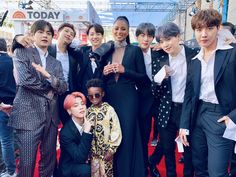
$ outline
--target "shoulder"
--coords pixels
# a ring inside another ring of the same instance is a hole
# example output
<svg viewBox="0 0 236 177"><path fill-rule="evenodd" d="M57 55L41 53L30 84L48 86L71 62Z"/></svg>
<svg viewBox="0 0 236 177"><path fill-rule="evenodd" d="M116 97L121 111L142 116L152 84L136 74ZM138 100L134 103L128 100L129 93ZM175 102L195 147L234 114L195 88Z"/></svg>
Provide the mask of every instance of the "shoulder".
<svg viewBox="0 0 236 177"><path fill-rule="evenodd" d="M114 108L109 104L109 103L105 102L104 101L103 106L107 108L108 111L115 112Z"/></svg>
<svg viewBox="0 0 236 177"><path fill-rule="evenodd" d="M71 127L73 123L71 119L69 120L68 121L66 124L64 124L60 131L60 135L66 136L67 135L71 134L72 133L68 133L72 130L71 129L70 127Z"/></svg>
<svg viewBox="0 0 236 177"><path fill-rule="evenodd" d="M36 48L28 47L30 48L19 48L15 49L14 53L16 58L20 58L22 61L26 60L31 57L31 56L35 54L35 55L39 55Z"/></svg>
<svg viewBox="0 0 236 177"><path fill-rule="evenodd" d="M200 50L200 48L196 48L192 47L191 48L185 45L183 45L185 49L185 52L188 53L198 54Z"/></svg>

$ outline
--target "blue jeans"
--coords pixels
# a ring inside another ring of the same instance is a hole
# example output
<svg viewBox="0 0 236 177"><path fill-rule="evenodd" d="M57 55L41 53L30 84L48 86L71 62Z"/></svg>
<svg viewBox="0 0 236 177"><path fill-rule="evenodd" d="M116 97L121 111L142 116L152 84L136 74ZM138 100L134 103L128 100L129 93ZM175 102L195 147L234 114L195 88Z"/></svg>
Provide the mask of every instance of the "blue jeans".
<svg viewBox="0 0 236 177"><path fill-rule="evenodd" d="M13 130L11 127L7 126L8 120L8 115L1 111L0 112L0 137L2 152L2 157L7 169L8 173L10 174L14 173L16 169L14 153L14 145L13 134Z"/></svg>

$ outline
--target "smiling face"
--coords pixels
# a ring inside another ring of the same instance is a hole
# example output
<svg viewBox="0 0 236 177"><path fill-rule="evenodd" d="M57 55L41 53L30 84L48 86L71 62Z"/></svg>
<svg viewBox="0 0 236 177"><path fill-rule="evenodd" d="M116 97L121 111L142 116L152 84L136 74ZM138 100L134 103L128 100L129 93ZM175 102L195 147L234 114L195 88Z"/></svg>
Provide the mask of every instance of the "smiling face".
<svg viewBox="0 0 236 177"><path fill-rule="evenodd" d="M94 27L93 27L89 29L88 34L88 38L91 43L92 46L96 48L100 46L102 42L103 38L103 35L101 33L97 32L96 31Z"/></svg>
<svg viewBox="0 0 236 177"><path fill-rule="evenodd" d="M180 40L180 39L179 35L175 36L171 36L166 38L160 38L160 43L159 41L160 46L164 51L172 56L175 56L177 51L178 54L180 46L179 44Z"/></svg>
<svg viewBox="0 0 236 177"><path fill-rule="evenodd" d="M63 41L63 43L67 45L71 43L75 36L75 32L69 27L65 27L59 31L59 34L58 41Z"/></svg>
<svg viewBox="0 0 236 177"><path fill-rule="evenodd" d="M86 106L83 102L81 98L82 97L76 97L73 106L71 106L71 108L67 110L69 114L76 118L81 119L83 119L86 113Z"/></svg>
<svg viewBox="0 0 236 177"><path fill-rule="evenodd" d="M141 49L146 52L147 52L154 38L153 36L147 34L149 33L146 32L144 33L143 33L137 36L137 40Z"/></svg>
<svg viewBox="0 0 236 177"><path fill-rule="evenodd" d="M52 36L53 38L51 31L50 31L48 26L44 26L46 27L42 30L37 30L34 34L34 40L36 45L41 49L45 51L51 43L52 41Z"/></svg>
<svg viewBox="0 0 236 177"><path fill-rule="evenodd" d="M112 30L113 37L115 41L120 42L124 41L125 40L129 33L129 28L127 23L123 20L117 20L114 24Z"/></svg>
<svg viewBox="0 0 236 177"><path fill-rule="evenodd" d="M99 107L102 103L102 100L104 96L104 91L99 87L91 87L89 88L88 89L88 98L91 103L95 106Z"/></svg>

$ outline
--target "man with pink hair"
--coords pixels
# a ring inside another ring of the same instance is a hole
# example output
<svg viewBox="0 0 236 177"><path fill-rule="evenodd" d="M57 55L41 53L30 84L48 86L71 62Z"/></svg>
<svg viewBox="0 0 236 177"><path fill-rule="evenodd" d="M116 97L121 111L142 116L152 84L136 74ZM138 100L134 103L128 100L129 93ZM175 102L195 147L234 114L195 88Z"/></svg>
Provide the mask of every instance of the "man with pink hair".
<svg viewBox="0 0 236 177"><path fill-rule="evenodd" d="M67 111L71 117L71 118L63 127L60 133L61 156L59 162L59 169L60 177L91 177L91 168L88 162L88 158L91 146L92 138L92 134L90 133L91 129L91 123L85 118L86 112L86 98L82 93L78 92L74 92L68 95L67 95L64 101L64 107Z"/></svg>

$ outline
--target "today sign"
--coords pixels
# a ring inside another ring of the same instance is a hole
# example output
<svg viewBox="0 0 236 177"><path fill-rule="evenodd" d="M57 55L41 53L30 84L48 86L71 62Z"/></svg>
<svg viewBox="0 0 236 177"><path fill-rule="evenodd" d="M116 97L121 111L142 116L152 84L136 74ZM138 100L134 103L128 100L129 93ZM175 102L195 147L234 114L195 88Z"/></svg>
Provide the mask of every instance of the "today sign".
<svg viewBox="0 0 236 177"><path fill-rule="evenodd" d="M24 20L31 21L40 20L55 21L63 21L63 17L64 17L63 11L39 11L31 10L27 11L23 10L17 10L12 13L12 18L13 20L17 20L24 21Z"/></svg>

